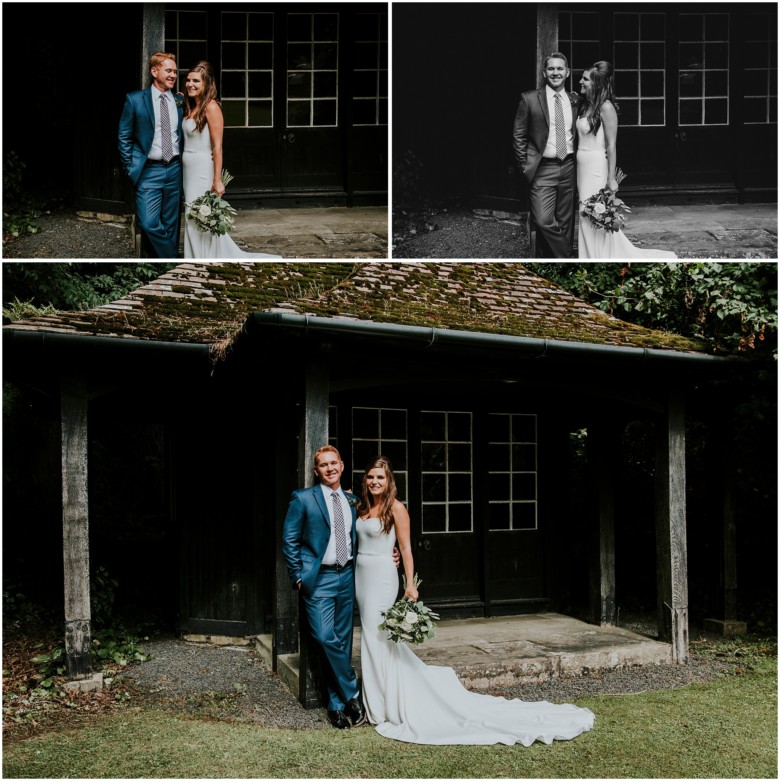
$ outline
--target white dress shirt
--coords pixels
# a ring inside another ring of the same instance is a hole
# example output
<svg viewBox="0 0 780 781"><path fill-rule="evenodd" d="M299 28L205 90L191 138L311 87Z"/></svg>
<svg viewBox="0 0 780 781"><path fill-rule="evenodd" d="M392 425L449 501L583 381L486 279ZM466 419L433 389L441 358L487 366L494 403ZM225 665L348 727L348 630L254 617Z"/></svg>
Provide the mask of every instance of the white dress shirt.
<svg viewBox="0 0 780 781"><path fill-rule="evenodd" d="M178 114L172 92L169 90L163 93L153 84L150 87L155 120L155 129L153 142L148 157L151 160L161 160L163 156L160 135L160 111L161 107L160 95L165 94L170 119L171 137L172 147L175 155L179 154L178 121Z"/></svg>
<svg viewBox="0 0 780 781"><path fill-rule="evenodd" d="M332 494L334 490L323 484L320 484L325 500L329 515L331 532L329 542L321 564L327 565L335 565L337 561L336 556ZM339 488L336 492L341 502L347 546L350 560L352 559L352 545L351 541L352 519L352 512L349 504L343 491Z"/></svg>
<svg viewBox="0 0 780 781"><path fill-rule="evenodd" d="M543 158L557 158L556 141L555 99L556 92L548 85L546 85L546 93L550 122L550 130L546 147L543 152ZM566 137L567 155L574 152L572 125L573 117L571 104L568 92L563 88L560 93L563 108L563 112L566 129Z"/></svg>

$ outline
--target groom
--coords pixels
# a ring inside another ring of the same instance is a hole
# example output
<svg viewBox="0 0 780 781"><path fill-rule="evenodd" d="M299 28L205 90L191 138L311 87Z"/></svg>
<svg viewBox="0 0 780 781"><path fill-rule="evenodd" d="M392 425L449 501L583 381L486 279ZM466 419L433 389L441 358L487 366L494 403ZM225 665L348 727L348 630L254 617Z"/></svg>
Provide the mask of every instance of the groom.
<svg viewBox="0 0 780 781"><path fill-rule="evenodd" d="M517 163L529 183L530 208L537 227L537 246L535 256L541 258L574 258L573 246L575 193L576 185L575 170L577 95L565 92L565 84L570 72L566 56L557 52L546 57L543 74L545 86L540 89L523 92L514 122L514 150Z"/></svg>
<svg viewBox="0 0 780 781"><path fill-rule="evenodd" d="M131 179L135 192L137 218L143 236L147 243L150 257L175 259L178 254L179 229L182 188L181 152L183 147L182 125L183 99L173 91L178 76L174 54L158 52L150 57L149 66L152 82L149 88L127 94L119 125L118 141L123 170Z"/></svg>
<svg viewBox="0 0 780 781"><path fill-rule="evenodd" d="M354 579L353 562L356 551L356 498L350 494L349 499L340 486L344 465L336 448L326 445L317 450L314 457L314 472L320 484L293 492L284 523L282 549L292 583L302 596L313 637L323 650L329 669L327 713L334 727L341 729L362 725L366 720L356 675L351 663L354 601Z"/></svg>

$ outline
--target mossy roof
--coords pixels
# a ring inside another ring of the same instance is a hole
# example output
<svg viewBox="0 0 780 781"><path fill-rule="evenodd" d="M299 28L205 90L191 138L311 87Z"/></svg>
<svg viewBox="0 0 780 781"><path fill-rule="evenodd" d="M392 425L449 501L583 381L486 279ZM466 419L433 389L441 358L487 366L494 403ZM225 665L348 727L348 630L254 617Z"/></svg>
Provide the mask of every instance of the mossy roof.
<svg viewBox="0 0 780 781"><path fill-rule="evenodd" d="M515 262L495 263L457 262L204 262L184 263L118 301L89 310L33 317L13 323L4 328L132 339L208 344L218 344L234 337L250 313L275 311L387 323L606 345L663 349L690 352L706 352L705 343L623 322L586 303Z"/></svg>

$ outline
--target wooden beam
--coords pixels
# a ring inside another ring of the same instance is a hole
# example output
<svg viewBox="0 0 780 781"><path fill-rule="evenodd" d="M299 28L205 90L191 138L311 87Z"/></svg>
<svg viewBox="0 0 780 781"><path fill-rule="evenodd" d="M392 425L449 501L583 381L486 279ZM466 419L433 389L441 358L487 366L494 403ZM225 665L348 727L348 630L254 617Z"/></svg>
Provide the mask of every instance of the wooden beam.
<svg viewBox="0 0 780 781"><path fill-rule="evenodd" d="M559 5L555 3L538 3L537 8L537 84L537 88L543 87L545 82L543 77L544 63L547 56L558 50L558 25Z"/></svg>
<svg viewBox="0 0 780 781"><path fill-rule="evenodd" d="M150 85L151 79L149 68L149 60L152 54L159 51L164 51L165 41L165 3L144 3L143 8L142 39L140 85L140 89L145 89ZM189 67L183 63L176 63L180 66Z"/></svg>
<svg viewBox="0 0 780 781"><path fill-rule="evenodd" d="M309 486L314 485L316 481L313 469L312 455L320 447L328 443L329 372L324 355L318 355L310 358L307 364L305 376L305 397L301 432L299 438L299 484ZM299 700L304 707L309 708L317 707L323 704L323 675L320 652L312 638L305 611L301 598L299 597L300 650L299 655Z"/></svg>
<svg viewBox="0 0 780 781"><path fill-rule="evenodd" d="M68 674L72 679L86 678L91 674L91 623L88 502L88 455L87 412L88 406L86 380L65 377L61 384L61 460L62 482L65 637Z"/></svg>
<svg viewBox="0 0 780 781"><path fill-rule="evenodd" d="M682 391L671 391L668 397L666 415L660 420L657 435L656 468L656 534L659 638L671 642L673 661L679 664L687 662L689 652L686 520L685 411Z"/></svg>
<svg viewBox="0 0 780 781"><path fill-rule="evenodd" d="M620 446L619 433L613 419L605 413L588 427L589 460L591 476L597 495L597 525L594 544L595 549L591 571L591 586L590 609L593 623L605 626L614 626L617 622L615 560L615 498Z"/></svg>

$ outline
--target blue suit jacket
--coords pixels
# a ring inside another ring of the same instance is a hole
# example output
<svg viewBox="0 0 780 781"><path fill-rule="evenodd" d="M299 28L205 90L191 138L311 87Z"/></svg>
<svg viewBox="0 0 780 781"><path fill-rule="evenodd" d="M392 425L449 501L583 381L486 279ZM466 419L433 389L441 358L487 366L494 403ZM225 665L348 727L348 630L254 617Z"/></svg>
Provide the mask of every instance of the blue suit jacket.
<svg viewBox="0 0 780 781"><path fill-rule="evenodd" d="M330 539L330 518L321 485L311 487L293 492L284 523L282 552L285 558L293 588L301 580L301 590L307 594L311 593ZM356 522L356 508L351 505L352 523L351 529L353 561L357 551Z"/></svg>
<svg viewBox="0 0 780 781"><path fill-rule="evenodd" d="M155 126L154 113L150 88L127 94L119 125L118 146L124 172L128 175L135 186L143 169L153 142ZM183 106L177 101L179 148L180 154L183 147L182 120L183 116Z"/></svg>

